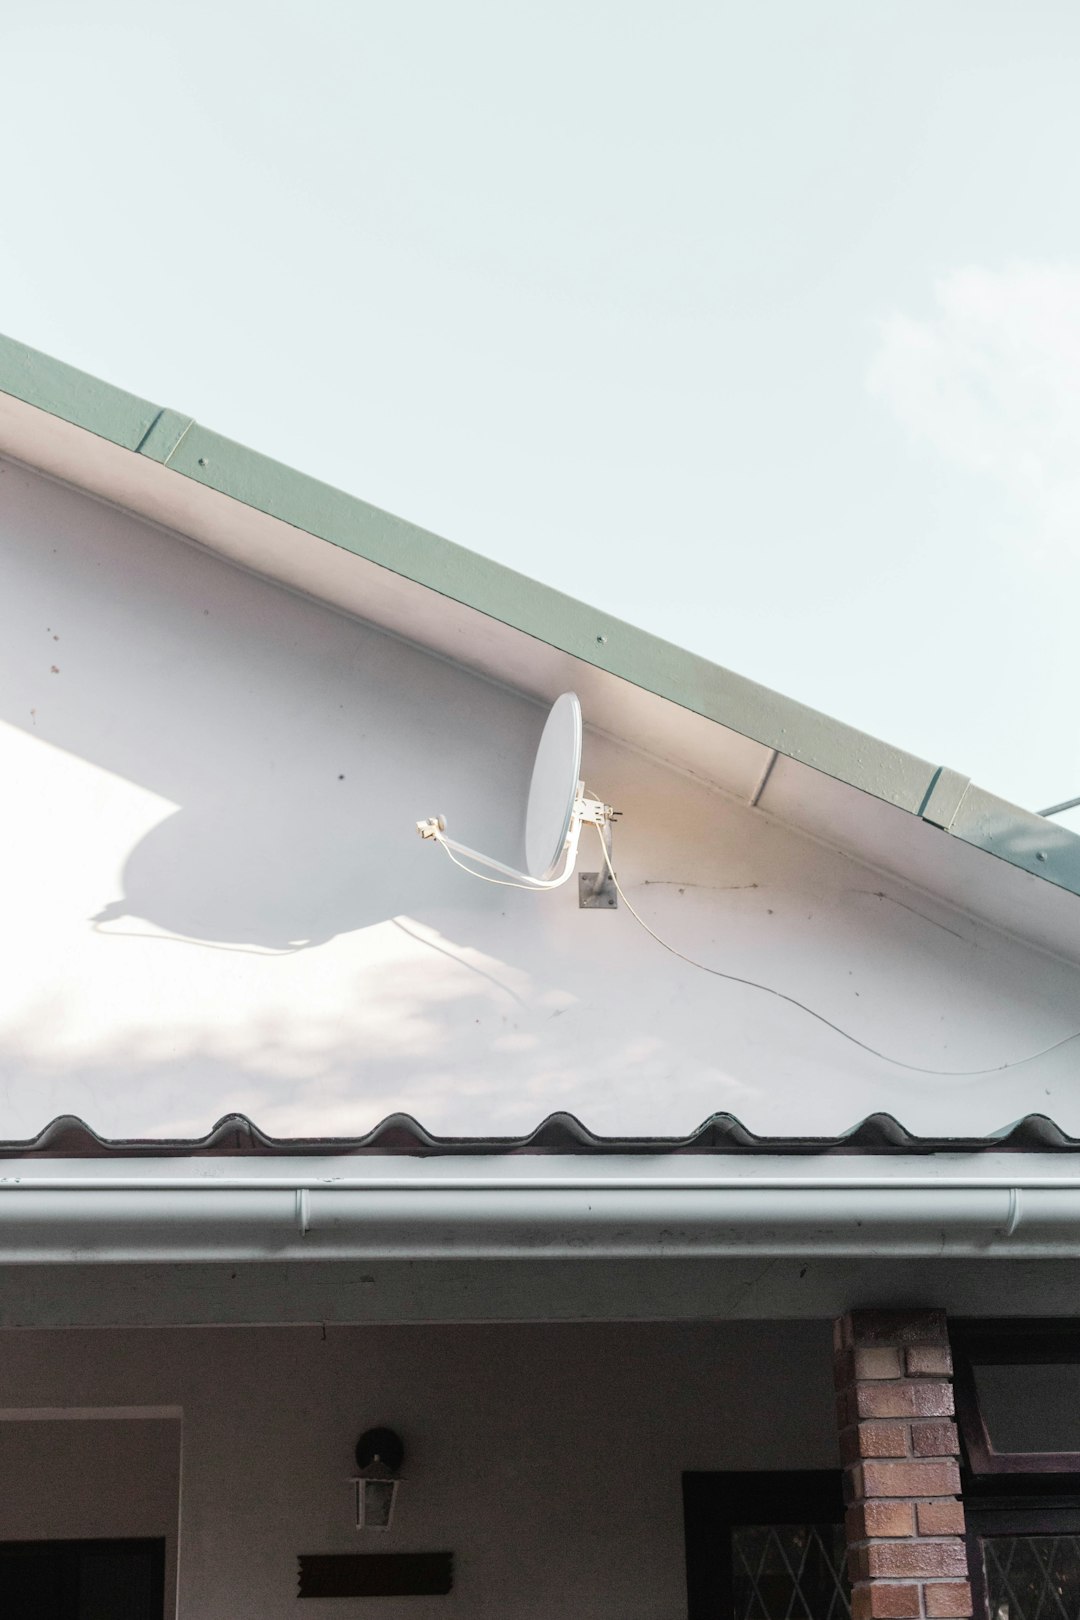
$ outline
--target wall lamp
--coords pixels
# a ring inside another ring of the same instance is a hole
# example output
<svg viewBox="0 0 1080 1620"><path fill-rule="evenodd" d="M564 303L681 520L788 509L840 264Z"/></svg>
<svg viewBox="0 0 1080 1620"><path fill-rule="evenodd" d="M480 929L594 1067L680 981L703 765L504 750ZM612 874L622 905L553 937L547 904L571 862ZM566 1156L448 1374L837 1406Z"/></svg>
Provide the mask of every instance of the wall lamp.
<svg viewBox="0 0 1080 1620"><path fill-rule="evenodd" d="M365 1431L356 1443L355 1454L358 1475L352 1482L355 1488L357 1529L386 1530L390 1527L400 1480L400 1471L404 1456L403 1442L393 1430L380 1427Z"/></svg>

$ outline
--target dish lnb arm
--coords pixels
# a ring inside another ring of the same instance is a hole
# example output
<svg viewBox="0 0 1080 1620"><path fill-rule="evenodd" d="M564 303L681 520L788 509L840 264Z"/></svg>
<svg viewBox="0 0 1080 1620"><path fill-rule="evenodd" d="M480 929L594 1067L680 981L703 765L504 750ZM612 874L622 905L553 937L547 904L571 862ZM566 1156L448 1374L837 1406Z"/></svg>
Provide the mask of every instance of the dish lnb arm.
<svg viewBox="0 0 1080 1620"><path fill-rule="evenodd" d="M427 818L416 823L417 830L421 838L439 843L450 853L501 874L503 879L515 885L539 891L560 887L570 879L575 869L581 826L587 822L603 826L609 823L614 813L611 808L584 794L583 784L579 784L570 823L561 854L562 870L548 879L533 876L459 842L448 836L446 818L442 815Z"/></svg>
<svg viewBox="0 0 1080 1620"><path fill-rule="evenodd" d="M417 822L417 829L422 839L435 841L443 845L447 850L502 874L505 878L531 888L544 888L557 886L567 879L569 871L554 880L538 880L487 855L448 837L446 833L446 818L442 815Z"/></svg>

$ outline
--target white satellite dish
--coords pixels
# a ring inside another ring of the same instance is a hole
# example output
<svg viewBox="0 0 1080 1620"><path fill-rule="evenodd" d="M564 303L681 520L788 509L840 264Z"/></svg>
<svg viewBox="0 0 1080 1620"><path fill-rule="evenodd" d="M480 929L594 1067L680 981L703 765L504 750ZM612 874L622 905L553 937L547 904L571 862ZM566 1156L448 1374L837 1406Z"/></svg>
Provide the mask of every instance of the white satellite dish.
<svg viewBox="0 0 1080 1620"><path fill-rule="evenodd" d="M557 698L548 715L536 753L528 797L524 827L525 871L520 871L447 837L445 819L437 816L416 823L420 837L441 843L452 857L455 853L503 874L505 880L526 888L547 889L563 885L573 873L582 823L591 822L606 830L613 814L611 808L586 795L580 776L582 737L581 705L576 695L568 692Z"/></svg>
<svg viewBox="0 0 1080 1620"><path fill-rule="evenodd" d="M572 822L575 803L582 786L579 781L582 743L582 720L579 700L574 693L565 693L557 699L549 713L535 757L525 818L525 851L527 872L533 879L546 880L552 877L562 857Z"/></svg>

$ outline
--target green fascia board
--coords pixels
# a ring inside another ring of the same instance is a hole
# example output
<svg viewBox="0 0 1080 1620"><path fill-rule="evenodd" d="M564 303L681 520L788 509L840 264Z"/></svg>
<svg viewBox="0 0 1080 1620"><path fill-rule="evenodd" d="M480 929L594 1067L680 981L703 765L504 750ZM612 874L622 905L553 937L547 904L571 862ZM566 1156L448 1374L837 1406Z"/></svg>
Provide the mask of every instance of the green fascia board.
<svg viewBox="0 0 1080 1620"><path fill-rule="evenodd" d="M180 413L169 411L0 336L0 390L131 451L152 456L176 472L465 605L780 752L908 810L919 811L934 773L932 766L635 627L208 430Z"/></svg>
<svg viewBox="0 0 1080 1620"><path fill-rule="evenodd" d="M126 449L153 458L170 470L399 575L900 809L919 815L968 842L1075 893L1080 893L1080 839L1066 830L975 790L962 791L965 779L871 737L679 647L204 428L185 415L154 404L0 335L0 391ZM947 820L939 812L942 799L950 801Z"/></svg>
<svg viewBox="0 0 1080 1620"><path fill-rule="evenodd" d="M968 844L992 854L1037 877L1043 878L1073 893L1080 894L1080 837L1055 822L1016 806L972 784L964 796L956 816L948 830Z"/></svg>
<svg viewBox="0 0 1080 1620"><path fill-rule="evenodd" d="M0 389L10 395L125 448L135 451L146 437L159 413L159 408L123 390L55 360L0 334Z"/></svg>
<svg viewBox="0 0 1080 1620"><path fill-rule="evenodd" d="M918 809L933 767L900 751L875 743L876 756L867 758L868 739L861 734L547 586L195 425L169 460L169 468L467 606L581 660L845 780L858 773L858 786L910 809Z"/></svg>

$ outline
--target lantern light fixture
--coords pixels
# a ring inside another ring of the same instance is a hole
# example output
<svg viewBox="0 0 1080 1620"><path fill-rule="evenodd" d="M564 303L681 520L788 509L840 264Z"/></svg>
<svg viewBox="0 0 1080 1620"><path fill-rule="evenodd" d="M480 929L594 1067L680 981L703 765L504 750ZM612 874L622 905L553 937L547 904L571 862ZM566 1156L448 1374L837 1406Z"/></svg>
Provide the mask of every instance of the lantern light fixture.
<svg viewBox="0 0 1080 1620"><path fill-rule="evenodd" d="M397 1434L388 1428L380 1427L365 1431L356 1443L355 1456L358 1473L352 1482L355 1488L356 1526L358 1530L388 1530L391 1525L404 1455L403 1443Z"/></svg>

